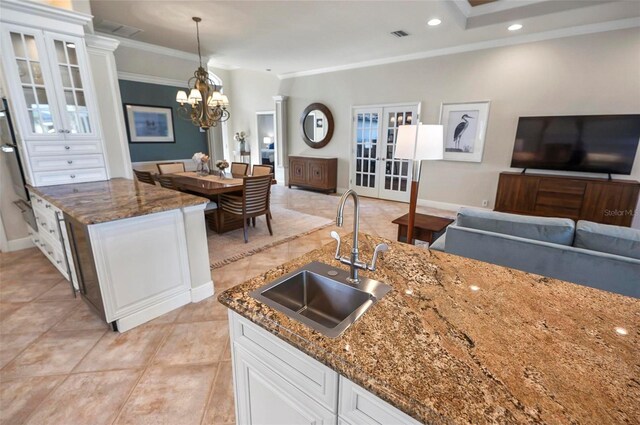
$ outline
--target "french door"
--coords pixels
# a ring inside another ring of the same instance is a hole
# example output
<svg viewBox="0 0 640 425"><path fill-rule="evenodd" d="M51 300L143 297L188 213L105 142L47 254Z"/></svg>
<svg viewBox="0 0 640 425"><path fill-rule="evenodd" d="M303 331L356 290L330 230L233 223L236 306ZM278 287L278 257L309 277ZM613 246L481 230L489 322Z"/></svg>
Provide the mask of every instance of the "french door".
<svg viewBox="0 0 640 425"><path fill-rule="evenodd" d="M354 109L353 142L351 187L361 195L391 200L408 202L410 195L410 184L412 171L411 160L394 159L397 130L400 125L416 123L418 118L419 104L408 105L392 106L368 108L366 107Z"/></svg>

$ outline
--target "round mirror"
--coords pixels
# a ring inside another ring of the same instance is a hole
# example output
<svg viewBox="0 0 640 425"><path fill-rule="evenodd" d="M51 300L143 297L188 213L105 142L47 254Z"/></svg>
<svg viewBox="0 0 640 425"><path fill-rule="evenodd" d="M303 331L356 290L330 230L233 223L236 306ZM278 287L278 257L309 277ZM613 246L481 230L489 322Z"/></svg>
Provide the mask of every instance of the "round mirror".
<svg viewBox="0 0 640 425"><path fill-rule="evenodd" d="M305 108L302 114L300 121L302 136L306 144L313 148L320 148L326 145L331 139L333 132L333 118L331 113L327 107L320 103L314 103Z"/></svg>

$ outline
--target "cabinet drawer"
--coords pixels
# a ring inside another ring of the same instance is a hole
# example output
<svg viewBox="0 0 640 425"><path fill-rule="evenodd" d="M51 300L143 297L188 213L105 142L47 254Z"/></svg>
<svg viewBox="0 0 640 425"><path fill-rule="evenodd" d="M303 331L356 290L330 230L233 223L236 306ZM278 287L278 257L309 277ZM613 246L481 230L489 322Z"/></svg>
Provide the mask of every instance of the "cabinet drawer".
<svg viewBox="0 0 640 425"><path fill-rule="evenodd" d="M556 193L560 193L578 195L583 195L585 191L587 183L585 181L577 180L563 180L543 178L540 180L539 191Z"/></svg>
<svg viewBox="0 0 640 425"><path fill-rule="evenodd" d="M40 172L34 173L35 181L37 186L57 185L62 184L88 182L106 180L107 177L105 168L95 168L93 169L84 169L64 171Z"/></svg>
<svg viewBox="0 0 640 425"><path fill-rule="evenodd" d="M78 169L87 168L95 168L104 167L103 155L99 154L93 155L75 155L53 156L46 156L32 157L31 162L32 170L36 172L41 171L57 171Z"/></svg>
<svg viewBox="0 0 640 425"><path fill-rule="evenodd" d="M51 141L47 142L41 141L26 141L28 151L31 156L66 155L70 154L74 155L83 154L97 154L102 153L102 146L99 140L94 141L71 141L63 142Z"/></svg>
<svg viewBox="0 0 640 425"><path fill-rule="evenodd" d="M249 321L230 311L230 323L232 323L233 343L249 350L290 383L332 412L336 412L337 408L336 404L338 385L338 374L326 366L289 345L275 336Z"/></svg>
<svg viewBox="0 0 640 425"><path fill-rule="evenodd" d="M421 423L387 403L344 377L340 377L340 385L339 418L353 425L388 424L404 424L417 425Z"/></svg>

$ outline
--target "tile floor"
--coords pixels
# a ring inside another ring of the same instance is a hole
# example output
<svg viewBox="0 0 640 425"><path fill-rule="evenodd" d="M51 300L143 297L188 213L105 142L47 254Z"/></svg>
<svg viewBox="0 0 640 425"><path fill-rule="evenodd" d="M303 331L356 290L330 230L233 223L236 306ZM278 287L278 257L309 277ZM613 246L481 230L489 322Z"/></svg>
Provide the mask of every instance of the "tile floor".
<svg viewBox="0 0 640 425"><path fill-rule="evenodd" d="M217 302L215 296L196 304L190 304L123 334L111 332L78 298L73 298L68 283L38 250L34 248L0 255L0 424L91 424L167 424L178 425L235 423L230 350L225 308ZM212 271L212 277L218 292L244 281L273 267L332 241L327 228L274 247ZM361 198L360 230L395 240L397 228L390 221L407 212L407 204ZM334 218L338 197L276 186L273 191L272 204L318 216ZM343 234L351 231L352 208L348 205ZM452 213L421 208L418 211L446 215Z"/></svg>

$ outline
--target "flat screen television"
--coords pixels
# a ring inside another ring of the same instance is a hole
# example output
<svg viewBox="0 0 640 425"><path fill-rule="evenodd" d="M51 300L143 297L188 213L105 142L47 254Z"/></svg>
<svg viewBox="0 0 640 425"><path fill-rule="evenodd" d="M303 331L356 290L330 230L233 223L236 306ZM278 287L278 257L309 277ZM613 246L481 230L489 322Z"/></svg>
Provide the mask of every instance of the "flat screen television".
<svg viewBox="0 0 640 425"><path fill-rule="evenodd" d="M640 115L591 115L587 116L557 116L523 117L519 118L511 164L511 167L584 172L618 174L629 175L631 171L640 139Z"/></svg>

